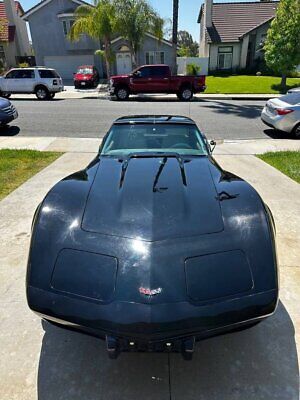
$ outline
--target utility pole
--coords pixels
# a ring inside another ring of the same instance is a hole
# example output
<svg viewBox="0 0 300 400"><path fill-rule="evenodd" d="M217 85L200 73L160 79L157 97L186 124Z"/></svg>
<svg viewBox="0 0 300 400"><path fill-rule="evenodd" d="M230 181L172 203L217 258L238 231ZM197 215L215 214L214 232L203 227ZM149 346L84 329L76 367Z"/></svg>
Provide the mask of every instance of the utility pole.
<svg viewBox="0 0 300 400"><path fill-rule="evenodd" d="M178 24L179 4L179 0L173 0L173 30L172 34L173 52L173 73L177 74L177 54L178 34Z"/></svg>

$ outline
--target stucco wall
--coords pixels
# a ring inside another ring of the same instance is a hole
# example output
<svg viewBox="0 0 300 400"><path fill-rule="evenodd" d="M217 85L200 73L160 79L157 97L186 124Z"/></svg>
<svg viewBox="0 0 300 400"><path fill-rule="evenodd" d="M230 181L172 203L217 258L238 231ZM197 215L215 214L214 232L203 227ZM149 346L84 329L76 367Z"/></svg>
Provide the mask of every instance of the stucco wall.
<svg viewBox="0 0 300 400"><path fill-rule="evenodd" d="M209 67L210 71L213 71L218 69L218 48L221 47L225 47L229 46L233 47L232 66L232 70L239 68L240 63L241 45L240 43L225 43L221 44L210 44L210 60Z"/></svg>

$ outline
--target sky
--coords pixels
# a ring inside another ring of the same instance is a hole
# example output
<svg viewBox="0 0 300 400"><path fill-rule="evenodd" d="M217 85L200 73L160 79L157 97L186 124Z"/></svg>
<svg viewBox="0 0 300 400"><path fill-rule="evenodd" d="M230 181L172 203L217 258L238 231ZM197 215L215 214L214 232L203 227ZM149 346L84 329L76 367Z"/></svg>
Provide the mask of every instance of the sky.
<svg viewBox="0 0 300 400"><path fill-rule="evenodd" d="M200 28L197 22L200 6L204 0L179 0L180 7L179 10L179 30L186 30L191 33L194 38L194 40L199 41L199 32ZM173 4L173 0L148 0L152 5L159 13L163 18L167 19L172 17ZM32 7L39 2L35 0L20 0L21 3L25 11ZM223 2L227 0L217 0L217 2ZM234 1L236 0L229 0Z"/></svg>

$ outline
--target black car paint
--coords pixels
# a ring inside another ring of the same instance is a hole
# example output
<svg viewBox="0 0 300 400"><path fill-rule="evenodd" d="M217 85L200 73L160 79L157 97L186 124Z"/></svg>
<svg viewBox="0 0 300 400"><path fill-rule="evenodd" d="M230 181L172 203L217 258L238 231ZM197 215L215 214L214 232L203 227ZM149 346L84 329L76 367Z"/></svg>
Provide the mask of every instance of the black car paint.
<svg viewBox="0 0 300 400"><path fill-rule="evenodd" d="M261 320L275 311L278 299L278 282L274 224L270 212L254 189L242 179L222 169L212 157L182 156L186 178L186 186L181 178L179 165L175 158L169 159L156 187L167 190L152 190L161 157L131 159L121 188L122 159L101 156L100 152L87 168L64 179L52 188L38 209L34 218L27 274L27 296L29 307L45 319L101 337L110 336L131 340L140 340L148 343L190 337L201 339ZM175 123L194 124L190 119L179 117L143 117L121 118L114 123ZM85 275L92 268L86 260L92 260L99 269L100 276L111 267L110 280L96 282L97 274ZM218 256L226 265L211 264L213 268L199 268ZM141 293L141 288L160 289L156 295L148 296ZM195 281L204 292L197 294ZM77 278L73 280L72 271Z"/></svg>

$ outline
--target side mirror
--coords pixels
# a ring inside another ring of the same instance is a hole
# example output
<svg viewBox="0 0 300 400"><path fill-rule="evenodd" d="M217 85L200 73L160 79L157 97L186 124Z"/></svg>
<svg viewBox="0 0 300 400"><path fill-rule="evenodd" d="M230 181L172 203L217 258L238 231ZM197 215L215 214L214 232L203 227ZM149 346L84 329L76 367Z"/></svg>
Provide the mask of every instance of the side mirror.
<svg viewBox="0 0 300 400"><path fill-rule="evenodd" d="M211 154L213 152L216 146L216 141L215 140L212 140L208 143L210 144L210 148Z"/></svg>

